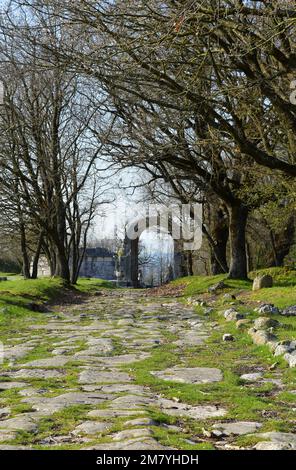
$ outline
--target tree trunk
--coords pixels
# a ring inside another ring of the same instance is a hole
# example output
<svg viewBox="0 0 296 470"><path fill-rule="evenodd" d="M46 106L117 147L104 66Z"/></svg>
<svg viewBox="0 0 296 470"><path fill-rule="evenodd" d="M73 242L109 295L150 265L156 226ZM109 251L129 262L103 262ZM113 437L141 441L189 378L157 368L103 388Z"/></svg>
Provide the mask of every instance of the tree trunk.
<svg viewBox="0 0 296 470"><path fill-rule="evenodd" d="M138 253L138 248L139 240L137 237L136 239L131 241L131 279L132 287L137 288L139 287L139 280L138 278L139 274Z"/></svg>
<svg viewBox="0 0 296 470"><path fill-rule="evenodd" d="M246 242L246 227L248 216L248 210L243 204L235 204L231 206L228 206L229 216L229 228L230 250L230 265L228 277L231 279L248 279L247 265Z"/></svg>
<svg viewBox="0 0 296 470"><path fill-rule="evenodd" d="M71 284L71 275L69 265L69 258L66 247L67 240L66 219L66 213L64 203L61 198L57 203L56 227L54 229L52 239L53 244L55 249L56 257L56 270L55 275L61 277L66 284Z"/></svg>
<svg viewBox="0 0 296 470"><path fill-rule="evenodd" d="M67 257L64 246L57 244L56 259L56 263L55 276L61 277L64 281L66 284L70 284L70 273L68 257Z"/></svg>
<svg viewBox="0 0 296 470"><path fill-rule="evenodd" d="M229 236L229 230L228 219L225 208L224 206L215 209L212 219L212 228L211 230L214 241L214 245L212 248L212 275L226 273L228 272L227 255L227 244Z"/></svg>
<svg viewBox="0 0 296 470"><path fill-rule="evenodd" d="M21 244L21 248L23 264L22 272L24 277L27 279L30 279L30 262L27 250L26 233L24 224L20 224Z"/></svg>
<svg viewBox="0 0 296 470"><path fill-rule="evenodd" d="M41 250L43 242L43 238L44 236L43 232L42 232L39 237L38 243L35 254L33 260L32 272L31 277L33 279L37 279L38 273L38 266Z"/></svg>
<svg viewBox="0 0 296 470"><path fill-rule="evenodd" d="M205 205L205 221L209 228L203 223L202 229L203 233L206 237L210 248L210 254L211 274L215 275L229 272L228 271L227 258L227 244L229 236L229 231L227 211L224 205L222 205L214 201Z"/></svg>

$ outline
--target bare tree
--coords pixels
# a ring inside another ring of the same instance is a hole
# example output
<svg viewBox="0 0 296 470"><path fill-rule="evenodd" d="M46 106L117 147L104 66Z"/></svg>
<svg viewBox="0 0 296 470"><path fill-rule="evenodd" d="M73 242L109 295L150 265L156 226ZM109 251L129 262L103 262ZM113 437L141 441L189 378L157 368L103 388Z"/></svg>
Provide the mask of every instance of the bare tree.
<svg viewBox="0 0 296 470"><path fill-rule="evenodd" d="M15 42L8 34L0 52L7 62L7 66L1 75L5 86L5 100L1 117L1 133L2 147L0 159L1 173L0 183L14 202L14 208L21 235L21 243L24 261L24 275L30 277L26 232L29 222L34 225L40 239L36 242L36 250L32 274L36 276L36 268L41 250L45 251L50 260L54 275L60 276L67 282L76 282L89 228L93 218L99 198L105 190L105 186L97 175L100 168L96 166L100 153L100 145L98 138L99 111L89 106L84 87L76 74L70 73L56 64L50 69L42 70L42 64L35 47L27 42L28 49L24 52Z"/></svg>

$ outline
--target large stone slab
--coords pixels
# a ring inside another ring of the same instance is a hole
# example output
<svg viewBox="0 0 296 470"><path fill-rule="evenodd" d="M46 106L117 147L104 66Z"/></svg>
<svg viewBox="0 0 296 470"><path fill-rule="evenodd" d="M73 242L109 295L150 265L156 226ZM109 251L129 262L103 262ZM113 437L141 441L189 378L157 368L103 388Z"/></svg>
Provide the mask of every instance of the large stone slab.
<svg viewBox="0 0 296 470"><path fill-rule="evenodd" d="M291 445L287 443L283 443L271 441L261 441L254 446L254 449L261 451L271 451L290 450L294 450L294 449Z"/></svg>
<svg viewBox="0 0 296 470"><path fill-rule="evenodd" d="M114 398L112 395L100 393L82 392L70 392L52 398L42 397L31 397L23 399L22 402L26 403L31 405L34 410L42 412L46 414L51 414L64 408L69 406L76 405L97 405L102 403L107 400Z"/></svg>
<svg viewBox="0 0 296 470"><path fill-rule="evenodd" d="M96 435L101 434L108 429L109 429L110 426L111 425L105 422L89 421L85 421L76 427L72 432L73 435L78 435L76 436L83 435Z"/></svg>
<svg viewBox="0 0 296 470"><path fill-rule="evenodd" d="M23 414L12 418L0 421L0 430L4 429L6 431L17 431L36 432L38 428L37 424L36 423L30 416L26 416L26 414Z"/></svg>
<svg viewBox="0 0 296 470"><path fill-rule="evenodd" d="M151 374L160 379L168 381L172 381L182 383L196 383L198 384L215 382L222 381L223 377L220 369L214 368L198 367L192 368L188 368L174 367L161 371L151 372Z"/></svg>
<svg viewBox="0 0 296 470"><path fill-rule="evenodd" d="M127 373L118 371L110 371L98 369L91 368L87 368L80 373L79 378L79 384L92 384L115 383L121 383L130 382L132 379Z"/></svg>
<svg viewBox="0 0 296 470"><path fill-rule="evenodd" d="M208 337L209 336L205 333L193 331L188 331L183 333L181 338L173 343L180 347L183 347L198 346L202 345Z"/></svg>
<svg viewBox="0 0 296 470"><path fill-rule="evenodd" d="M175 450L171 447L167 447L162 445L153 438L141 437L143 438L125 440L117 442L116 441L111 443L100 444L90 447L85 448L84 450Z"/></svg>
<svg viewBox="0 0 296 470"><path fill-rule="evenodd" d="M227 410L221 407L210 405L190 406L192 405L182 403L178 403L172 400L164 399L158 399L158 404L163 412L169 415L178 417L178 416L182 417L183 416L195 419L201 419L201 420L214 417L224 416L227 412Z"/></svg>
<svg viewBox="0 0 296 470"><path fill-rule="evenodd" d="M242 435L251 433L255 432L262 427L262 424L257 422L239 421L238 422L226 423L218 423L213 425L213 428L222 431L224 435L228 436L231 435Z"/></svg>
<svg viewBox="0 0 296 470"><path fill-rule="evenodd" d="M88 412L87 416L93 418L112 418L123 417L127 417L135 415L146 415L146 411L142 410L132 409L98 409L96 410L92 410Z"/></svg>
<svg viewBox="0 0 296 470"><path fill-rule="evenodd" d="M81 390L89 392L96 391L100 391L104 393L117 393L115 394L124 393L129 393L136 394L144 396L148 394L149 393L149 389L144 387L140 385L135 385L128 383L129 384L114 383L116 384L97 385L99 384L89 385L85 385L81 386Z"/></svg>
<svg viewBox="0 0 296 470"><path fill-rule="evenodd" d="M21 345L15 345L17 346L9 347L5 347L4 350L4 360L17 360L28 354L33 348L33 346Z"/></svg>
<svg viewBox="0 0 296 470"><path fill-rule="evenodd" d="M81 356L104 355L113 351L114 348L111 340L107 338L90 338L87 342L89 347L88 349L82 350L74 354L78 357Z"/></svg>
<svg viewBox="0 0 296 470"><path fill-rule="evenodd" d="M126 421L124 424L125 427L130 427L149 426L157 426L158 424L157 422L152 419L148 417L140 417L142 418L138 418Z"/></svg>
<svg viewBox="0 0 296 470"><path fill-rule="evenodd" d="M270 441L274 445L274 449L280 448L280 450L288 449L291 450L296 450L296 434L290 433L279 432L275 431L274 431L269 432L256 434L256 436L267 440L261 442L266 442ZM273 450L271 449L264 449L261 445L261 450ZM258 450L258 443L256 447ZM271 446L270 442L269 445ZM260 450L260 445L259 448Z"/></svg>
<svg viewBox="0 0 296 470"><path fill-rule="evenodd" d="M7 372L2 375L10 377L12 378L16 378L41 379L62 378L65 374L65 372L57 370L32 369L20 369L20 370L12 372Z"/></svg>
<svg viewBox="0 0 296 470"><path fill-rule="evenodd" d="M152 437L153 433L151 429L147 428L139 428L141 429L136 428L138 429L133 429L121 431L117 433L112 436L114 442L115 441L120 441L130 439L146 437Z"/></svg>
<svg viewBox="0 0 296 470"><path fill-rule="evenodd" d="M28 384L24 382L0 382L0 391L6 390L10 390L16 388L23 388L28 386Z"/></svg>
<svg viewBox="0 0 296 470"><path fill-rule="evenodd" d="M110 405L110 408L114 409L115 408L127 409L138 408L149 405L153 405L155 403L155 399L153 398L136 395L126 395L113 399Z"/></svg>
<svg viewBox="0 0 296 470"><path fill-rule="evenodd" d="M137 361L140 361L149 357L150 355L147 353L144 353L140 354L126 354L117 356L107 357L98 358L100 362L102 362L103 363L105 367L110 367L119 365L123 365L130 364Z"/></svg>
<svg viewBox="0 0 296 470"><path fill-rule="evenodd" d="M56 356L54 357L45 358L43 359L33 360L29 362L19 365L22 367L34 367L38 368L55 367L63 367L70 361L74 359L70 356L67 357L63 356Z"/></svg>

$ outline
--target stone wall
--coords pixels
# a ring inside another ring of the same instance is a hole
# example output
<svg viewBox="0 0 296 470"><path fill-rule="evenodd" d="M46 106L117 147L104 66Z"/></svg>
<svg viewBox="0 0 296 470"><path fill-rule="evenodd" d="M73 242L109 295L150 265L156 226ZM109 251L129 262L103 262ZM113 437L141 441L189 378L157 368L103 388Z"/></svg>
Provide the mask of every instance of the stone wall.
<svg viewBox="0 0 296 470"><path fill-rule="evenodd" d="M115 271L115 261L113 257L101 257L85 256L81 266L80 275L82 277L86 277L99 278L107 280L116 280Z"/></svg>

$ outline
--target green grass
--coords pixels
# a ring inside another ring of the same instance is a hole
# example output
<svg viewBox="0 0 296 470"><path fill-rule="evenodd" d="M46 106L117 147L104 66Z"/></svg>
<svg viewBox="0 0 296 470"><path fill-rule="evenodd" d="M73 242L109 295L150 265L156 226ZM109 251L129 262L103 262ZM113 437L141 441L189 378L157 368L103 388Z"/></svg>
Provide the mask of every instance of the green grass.
<svg viewBox="0 0 296 470"><path fill-rule="evenodd" d="M274 280L274 287L271 289L263 289L252 295L255 300L261 296L264 300L269 296L279 301L283 294L287 302L296 298L296 271L285 268L270 268L251 272L249 274L250 281L246 280L236 280L228 279L226 275L222 274L213 276L193 276L180 278L172 282L171 285L180 286L184 286L184 295L189 296L207 293L208 288L221 281L225 283L227 287L222 291L225 292L231 291L235 294L242 290L251 291L252 287L252 281L257 275L270 274ZM282 303L284 304L285 300Z"/></svg>
<svg viewBox="0 0 296 470"><path fill-rule="evenodd" d="M108 288L108 289L112 288L116 288L116 287L115 283L105 280L101 279L97 279L79 278L76 286L75 286L78 291L86 293L93 293L101 289Z"/></svg>
<svg viewBox="0 0 296 470"><path fill-rule="evenodd" d="M272 276L274 281L274 285L277 286L287 287L288 286L295 286L296 284L296 270L292 270L286 267L273 267L275 268L270 268L262 269L255 271L249 273L249 275L250 279L254 279L257 275L263 275L267 274Z"/></svg>
<svg viewBox="0 0 296 470"><path fill-rule="evenodd" d="M280 287L275 286L272 288L262 289L251 294L251 299L263 302L272 303L280 308L284 308L296 304L296 286Z"/></svg>
<svg viewBox="0 0 296 470"><path fill-rule="evenodd" d="M242 289L250 290L252 286L251 281L238 280L234 280L228 279L225 275L221 275L211 276L196 276L186 277L180 278L172 282L172 285L180 286L184 286L184 296L190 296L200 294L204 294L210 286L212 286L220 281L224 281L227 287L224 291L225 293L229 290L236 290L238 291Z"/></svg>
<svg viewBox="0 0 296 470"><path fill-rule="evenodd" d="M265 269L249 274L253 278L259 274L269 274L273 277L274 285L272 288L264 289L255 292L251 294L251 299L264 302L273 303L280 308L284 308L288 306L292 305L296 303L296 270L290 270L287 268L268 268L270 269Z"/></svg>
<svg viewBox="0 0 296 470"><path fill-rule="evenodd" d="M0 277L6 277L19 276L21 279L21 276L17 273L4 272L0 271Z"/></svg>
<svg viewBox="0 0 296 470"><path fill-rule="evenodd" d="M215 450L213 445L209 442L201 442L191 443L192 439L192 433L188 428L187 433L185 429L182 433L170 432L166 431L168 430L160 427L154 427L154 434L157 440L163 445L184 450Z"/></svg>
<svg viewBox="0 0 296 470"><path fill-rule="evenodd" d="M27 334L28 323L36 322L41 323L48 321L48 314L34 311L32 311L30 304L35 304L39 305L42 312L42 304L49 303L49 311L51 303L63 302L64 295L70 295L80 294L84 295L91 294L101 289L115 287L110 282L99 279L79 279L77 286L69 289L65 288L62 280L58 278L42 278L35 280L28 280L21 278L0 282L0 340L4 341L13 335ZM39 353L36 358L41 357Z"/></svg>
<svg viewBox="0 0 296 470"><path fill-rule="evenodd" d="M46 277L34 280L28 279L24 279L20 277L19 279L0 282L0 299L3 293L18 296L22 296L41 299L39 300L48 300L52 299L60 293L60 291L63 287L63 281L59 278L52 278ZM100 279L79 278L77 285L72 288L81 292L90 293L103 288L111 288L115 287L114 283Z"/></svg>
<svg viewBox="0 0 296 470"><path fill-rule="evenodd" d="M201 296L206 300L210 295L208 292L208 288L221 281L226 284L226 288L218 291L218 295L228 293L229 292L239 297L243 293L244 299L260 303L261 302L272 303L281 309L296 303L296 271L285 268L269 268L251 272L249 274L250 281L238 280L229 280L224 274L213 276L194 276L181 278L172 282L172 285L184 287L183 293L184 297ZM273 275L274 285L272 288L262 289L252 293L252 280L258 275L262 275L267 274ZM222 299L218 296L217 303L223 304Z"/></svg>
<svg viewBox="0 0 296 470"><path fill-rule="evenodd" d="M33 312L27 306L31 303L40 303L53 301L62 299L65 288L62 280L58 278L42 278L35 280L28 280L22 278L14 280L0 282L0 324L13 317L17 318ZM89 293L93 293L99 289L115 287L112 283L99 279L79 279L77 285L71 289L67 289L68 292Z"/></svg>
<svg viewBox="0 0 296 470"><path fill-rule="evenodd" d="M89 411L90 407L89 405L72 405L74 406L69 406L59 412L54 413L52 416L41 418L38 424L38 436L31 433L23 432L19 432L16 438L10 443L21 445L33 445L41 440L51 436L66 435L85 418L87 411ZM36 448L43 448L43 446L36 446Z"/></svg>
<svg viewBox="0 0 296 470"><path fill-rule="evenodd" d="M49 300L58 294L63 285L62 280L58 278L42 278L34 280L21 279L15 280L10 280L0 283L0 301L2 296L8 294L14 296L23 296L27 298L37 299L44 300Z"/></svg>
<svg viewBox="0 0 296 470"><path fill-rule="evenodd" d="M62 281L58 279L50 279L28 280L20 279L22 280L13 280L0 283L0 318L1 338L3 339L7 336L11 336L11 331L16 331L20 334L26 331L27 326L23 319L26 318L33 320L35 319L41 322L45 320L44 314L32 311L29 304L34 303L41 304L46 301L52 300L59 295L62 289Z"/></svg>

